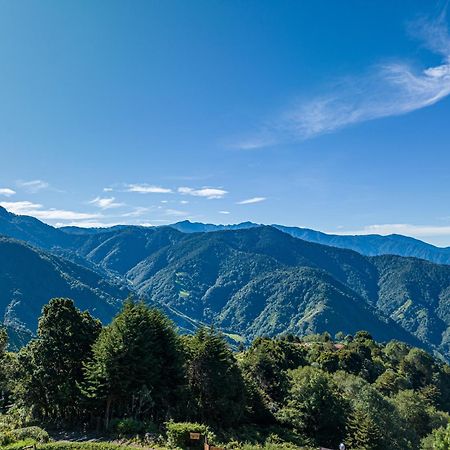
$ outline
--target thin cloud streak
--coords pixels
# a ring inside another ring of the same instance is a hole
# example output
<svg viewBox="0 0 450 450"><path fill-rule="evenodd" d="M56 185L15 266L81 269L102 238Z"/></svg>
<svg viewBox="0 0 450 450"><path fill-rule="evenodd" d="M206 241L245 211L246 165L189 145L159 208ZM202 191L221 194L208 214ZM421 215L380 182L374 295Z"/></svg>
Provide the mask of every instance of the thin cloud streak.
<svg viewBox="0 0 450 450"><path fill-rule="evenodd" d="M131 192L143 194L163 194L172 193L172 189L152 185L144 184L129 184L128 186L127 184L126 192Z"/></svg>
<svg viewBox="0 0 450 450"><path fill-rule="evenodd" d="M247 199L237 202L238 205L242 205L253 204L262 202L266 200L266 197L255 197Z"/></svg>
<svg viewBox="0 0 450 450"><path fill-rule="evenodd" d="M44 220L86 220L97 219L103 216L100 214L95 214L85 213L67 210L55 209L57 208L44 209L43 205L27 201L20 201L16 202L0 202L0 206L17 215L27 215Z"/></svg>
<svg viewBox="0 0 450 450"><path fill-rule="evenodd" d="M121 207L125 205L124 203L115 202L115 197L101 198L103 197L97 197L92 200L88 202L88 203L98 207L101 209L109 209L114 208Z"/></svg>
<svg viewBox="0 0 450 450"><path fill-rule="evenodd" d="M371 225L367 225L361 229L344 231L339 231L327 232L331 234L348 235L367 235L372 234L385 235L398 234L417 237L446 236L450 236L450 226L419 225L405 224L375 224Z"/></svg>
<svg viewBox="0 0 450 450"><path fill-rule="evenodd" d="M76 221L68 222L60 222L55 224L55 227L61 228L62 227L68 227L89 228L108 228L113 227L118 225L122 225L119 223L106 223L98 221L80 221L74 220Z"/></svg>
<svg viewBox="0 0 450 450"><path fill-rule="evenodd" d="M398 62L378 65L371 68L363 75L357 77L351 76L337 82L322 95L303 102L299 102L254 135L240 140L233 146L242 149L254 149L273 145L277 143L308 139L335 131L359 123L380 118L401 115L433 105L450 94L450 42L445 15L443 12L435 21L421 20L410 26L410 31L425 44L428 49L442 57L441 64L420 70L405 62Z"/></svg>
<svg viewBox="0 0 450 450"><path fill-rule="evenodd" d="M37 179L39 180L23 181L19 181L18 180L17 185L22 188L27 192L29 193L33 193L33 194L45 189L49 188L49 183L45 181L41 180Z"/></svg>
<svg viewBox="0 0 450 450"><path fill-rule="evenodd" d="M204 187L199 189L195 189L188 187L179 187L178 190L179 194L188 195L207 198L208 199L219 199L224 197L229 192L223 189L217 188Z"/></svg>
<svg viewBox="0 0 450 450"><path fill-rule="evenodd" d="M16 193L13 189L7 188L0 188L0 195L4 196L9 197L16 194Z"/></svg>

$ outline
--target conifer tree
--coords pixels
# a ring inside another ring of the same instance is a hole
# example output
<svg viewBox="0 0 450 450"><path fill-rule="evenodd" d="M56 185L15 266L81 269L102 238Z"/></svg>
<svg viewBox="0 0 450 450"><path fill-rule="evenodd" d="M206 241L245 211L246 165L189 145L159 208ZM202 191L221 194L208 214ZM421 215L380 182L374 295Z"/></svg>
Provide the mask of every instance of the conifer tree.
<svg viewBox="0 0 450 450"><path fill-rule="evenodd" d="M82 312L75 307L73 301L69 299L59 298L50 301L43 309L42 315L39 321L37 338L32 340L19 354L20 381L17 385L16 396L40 418L46 422L58 423L62 421L72 421L83 413L83 399L78 385L83 379L83 361L89 357L92 345L101 330L101 325L99 321L92 318L88 312Z"/></svg>
<svg viewBox="0 0 450 450"><path fill-rule="evenodd" d="M191 411L196 419L206 423L219 424L223 426L233 425L239 422L244 416L246 403L245 385L240 371L234 356L223 337L212 329L200 328L195 335L185 340L188 354L187 371L187 380L190 393L192 406Z"/></svg>
<svg viewBox="0 0 450 450"><path fill-rule="evenodd" d="M347 425L347 437L346 441L349 445L349 449L366 450L382 450L382 434L378 426L368 412L362 408L357 408L351 412Z"/></svg>
<svg viewBox="0 0 450 450"><path fill-rule="evenodd" d="M103 330L93 347L93 357L85 366L86 381L84 385L84 392L98 403L104 415L107 428L111 417L131 416L138 419L149 418L160 420L166 419L173 414L183 383L182 360L179 343L172 324L160 311L150 308L142 302L127 300L122 310L115 318L112 323Z"/></svg>

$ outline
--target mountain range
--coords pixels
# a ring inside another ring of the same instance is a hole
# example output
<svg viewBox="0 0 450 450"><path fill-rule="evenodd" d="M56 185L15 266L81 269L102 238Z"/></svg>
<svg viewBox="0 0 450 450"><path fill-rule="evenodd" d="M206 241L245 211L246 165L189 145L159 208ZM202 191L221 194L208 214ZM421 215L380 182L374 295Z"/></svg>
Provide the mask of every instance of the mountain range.
<svg viewBox="0 0 450 450"><path fill-rule="evenodd" d="M321 331L353 333L360 329L367 329L379 340L399 339L450 358L450 265L431 262L449 263L448 251L405 236L333 236L307 229L257 225L249 222L231 226L180 222L171 226L153 227L122 226L104 229L54 228L30 217L15 215L0 209L0 256L0 312L17 346L35 331L40 309L53 296L73 297L79 307L90 311L106 324L117 311L122 300L131 294L165 310L180 328L188 332L203 324L215 324L234 342L246 342L256 336L290 333L301 335Z"/></svg>
<svg viewBox="0 0 450 450"><path fill-rule="evenodd" d="M415 257L428 260L440 264L450 264L450 247L445 248L437 247L414 238L397 234L393 234L385 236L375 234L363 235L337 235L325 233L306 228L284 226L276 224L272 224L272 226L294 237L311 242L342 248L350 249L368 256L374 256L388 254L411 257ZM208 232L228 230L245 229L261 226L255 223L249 222L233 225L221 225L197 223L193 223L189 221L182 221L169 226L185 233L200 232Z"/></svg>

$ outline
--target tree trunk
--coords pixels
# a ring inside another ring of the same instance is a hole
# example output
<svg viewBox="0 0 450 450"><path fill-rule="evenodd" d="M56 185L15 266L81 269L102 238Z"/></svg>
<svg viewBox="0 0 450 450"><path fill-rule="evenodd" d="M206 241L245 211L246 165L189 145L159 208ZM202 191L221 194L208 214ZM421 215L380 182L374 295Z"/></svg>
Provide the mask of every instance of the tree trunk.
<svg viewBox="0 0 450 450"><path fill-rule="evenodd" d="M105 419L105 428L107 429L109 428L110 414L112 400L111 396L108 396L106 404Z"/></svg>

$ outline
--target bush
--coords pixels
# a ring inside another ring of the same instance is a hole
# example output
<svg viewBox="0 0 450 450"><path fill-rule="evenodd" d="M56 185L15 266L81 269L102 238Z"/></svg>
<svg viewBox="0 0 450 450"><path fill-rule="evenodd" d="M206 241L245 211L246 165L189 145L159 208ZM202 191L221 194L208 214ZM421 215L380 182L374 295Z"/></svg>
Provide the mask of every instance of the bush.
<svg viewBox="0 0 450 450"><path fill-rule="evenodd" d="M30 445L36 442L40 442L43 443L48 442L50 438L47 432L41 428L37 427L27 427L25 428L20 428L16 430L6 431L4 433L0 433L0 446L2 449L6 446L9 446L6 448L21 448L19 444L23 441L29 441L32 443L24 444L22 445ZM16 444L20 447L13 447L12 444Z"/></svg>
<svg viewBox="0 0 450 450"><path fill-rule="evenodd" d="M129 450L130 447L107 443L81 442L52 442L54 443L41 444L37 446L37 450Z"/></svg>
<svg viewBox="0 0 450 450"><path fill-rule="evenodd" d="M243 450L308 450L304 447L300 447L292 445L294 444L284 443L279 444L277 443L267 443L263 445L243 444L237 448L236 446L236 449ZM230 450L234 450L233 446Z"/></svg>
<svg viewBox="0 0 450 450"><path fill-rule="evenodd" d="M32 443L37 442L44 443L49 441L49 436L47 432L41 428L35 426L30 427L21 428L0 433L0 444L1 448L7 445L26 440L31 440Z"/></svg>
<svg viewBox="0 0 450 450"><path fill-rule="evenodd" d="M47 443L50 439L48 433L43 429L39 427L35 426L30 427L22 428L10 431L10 435L13 437L13 442L28 439L32 439L40 443Z"/></svg>
<svg viewBox="0 0 450 450"><path fill-rule="evenodd" d="M289 430L278 427L262 427L247 426L241 427L237 430L229 431L220 437L222 441L227 442L225 446L227 450L298 450L305 450L313 448L303 436L296 434Z"/></svg>
<svg viewBox="0 0 450 450"><path fill-rule="evenodd" d="M24 440L3 446L4 445L1 446L2 450L22 450L22 449L31 445L35 444L35 441L32 439L26 439L28 440Z"/></svg>
<svg viewBox="0 0 450 450"><path fill-rule="evenodd" d="M450 448L450 423L446 428L442 427L433 431L431 434L422 440L421 447L424 450L446 450Z"/></svg>
<svg viewBox="0 0 450 450"><path fill-rule="evenodd" d="M179 422L179 423L171 421L166 423L167 435L167 443L170 448L175 449L182 448L180 449L191 448L202 448L205 436L210 443L215 440L215 435L210 430L208 426L199 423ZM201 438L199 441L191 440L189 435L192 432L201 434Z"/></svg>
<svg viewBox="0 0 450 450"><path fill-rule="evenodd" d="M136 435L144 432L146 427L145 423L132 418L126 418L124 419L116 419L112 420L110 426L112 430L120 436Z"/></svg>
<svg viewBox="0 0 450 450"><path fill-rule="evenodd" d="M15 429L24 427L26 423L30 421L28 416L24 409L13 406L8 412L9 413L0 416L0 432L10 431Z"/></svg>

